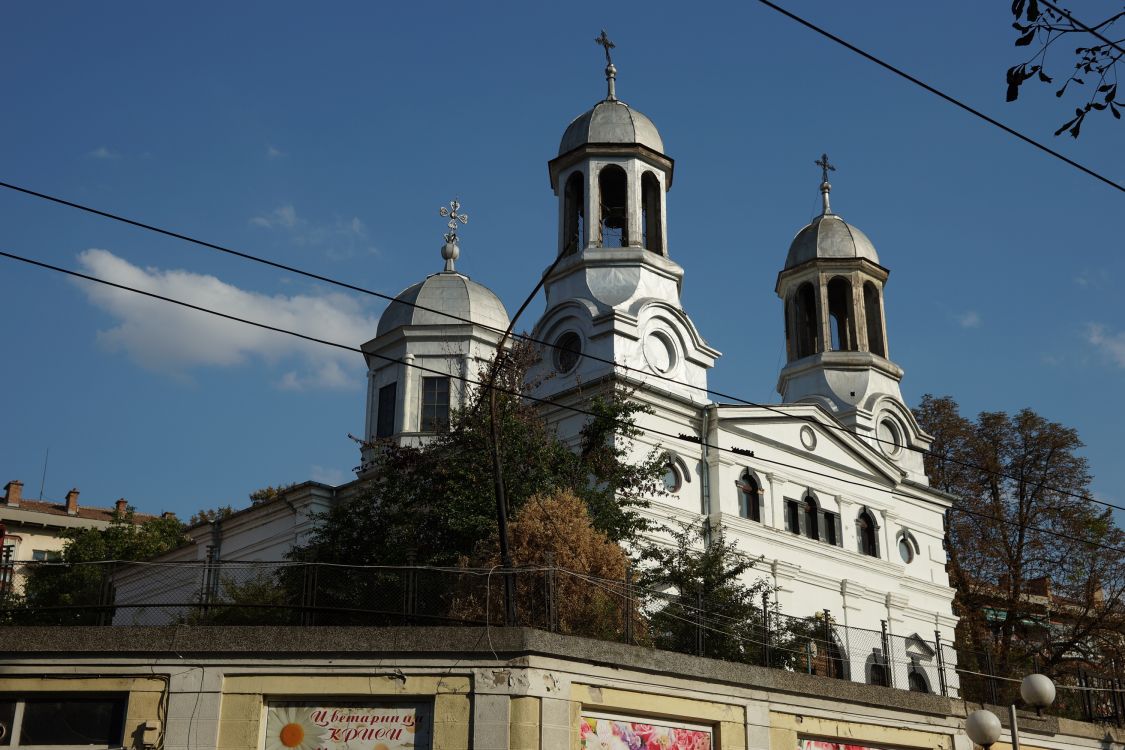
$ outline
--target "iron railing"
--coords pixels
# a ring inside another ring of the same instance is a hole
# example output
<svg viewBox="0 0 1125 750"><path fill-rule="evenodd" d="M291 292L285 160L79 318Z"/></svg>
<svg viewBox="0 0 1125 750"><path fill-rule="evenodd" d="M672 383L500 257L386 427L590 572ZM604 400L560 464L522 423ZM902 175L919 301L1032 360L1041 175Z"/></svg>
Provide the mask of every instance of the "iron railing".
<svg viewBox="0 0 1125 750"><path fill-rule="evenodd" d="M518 625L549 631L647 646L804 673L999 705L1018 702L1019 678L1039 669L1037 663L1012 660L1000 670L987 652L959 650L936 631L931 638L890 632L885 621L879 630L842 625L829 609L801 617L783 614L767 593L757 602L718 600L711 592L659 591L638 587L629 571L618 581L547 566L513 570L418 566L353 566L288 562L233 562L178 563L117 562L77 564L42 562L10 563L0 581L0 623L12 625L369 625L431 625L502 626L505 621L503 575L514 576ZM1099 670L1085 664L1065 666L1048 672L1060 690L1050 713L1088 721L1125 724L1125 690L1117 670Z"/></svg>

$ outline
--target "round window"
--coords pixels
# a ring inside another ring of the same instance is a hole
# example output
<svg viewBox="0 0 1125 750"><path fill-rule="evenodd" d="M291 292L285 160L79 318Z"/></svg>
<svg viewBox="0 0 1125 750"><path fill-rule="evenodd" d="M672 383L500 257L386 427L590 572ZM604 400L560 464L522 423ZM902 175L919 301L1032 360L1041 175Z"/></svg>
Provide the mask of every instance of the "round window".
<svg viewBox="0 0 1125 750"><path fill-rule="evenodd" d="M815 431L807 425L801 427L800 434L800 439L802 444L807 450L811 450L815 449L817 442Z"/></svg>
<svg viewBox="0 0 1125 750"><path fill-rule="evenodd" d="M914 558L914 549L910 540L905 536L899 539L898 549L903 562L908 564L912 562Z"/></svg>
<svg viewBox="0 0 1125 750"><path fill-rule="evenodd" d="M677 359L675 346L668 334L663 331L657 330L648 334L645 338L643 346L643 354L651 369L660 374L665 374L669 372L675 367Z"/></svg>
<svg viewBox="0 0 1125 750"><path fill-rule="evenodd" d="M901 452L903 445L903 441L902 432L895 420L889 417L884 417L879 423L877 430L877 437L883 452L890 456L896 456Z"/></svg>
<svg viewBox="0 0 1125 750"><path fill-rule="evenodd" d="M580 358L582 349L581 337L575 331L569 331L564 333L556 340L554 358L556 370L562 374L568 373L576 368Z"/></svg>

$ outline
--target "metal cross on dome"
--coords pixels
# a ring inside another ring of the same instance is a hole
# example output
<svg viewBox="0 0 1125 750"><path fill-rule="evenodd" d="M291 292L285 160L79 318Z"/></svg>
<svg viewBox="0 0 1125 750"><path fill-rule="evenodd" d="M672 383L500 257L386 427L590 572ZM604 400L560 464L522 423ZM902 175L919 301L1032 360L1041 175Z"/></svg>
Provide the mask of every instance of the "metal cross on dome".
<svg viewBox="0 0 1125 750"><path fill-rule="evenodd" d="M595 43L603 47L605 51L607 65L612 65L610 50L616 47L615 45L608 37L606 32L603 28L599 37L595 38Z"/></svg>
<svg viewBox="0 0 1125 750"><path fill-rule="evenodd" d="M824 182L828 182L828 171L836 171L836 167L830 164L826 153L823 153L819 161L818 159L815 164L821 167L823 176L822 181Z"/></svg>
<svg viewBox="0 0 1125 750"><path fill-rule="evenodd" d="M450 217L447 225L450 231L444 235L445 241L449 243L456 243L457 239L457 234L458 222L463 225L467 223L469 218L467 213L458 213L461 206L458 200L455 199L450 202L448 209L444 206L439 208L439 214L443 217Z"/></svg>

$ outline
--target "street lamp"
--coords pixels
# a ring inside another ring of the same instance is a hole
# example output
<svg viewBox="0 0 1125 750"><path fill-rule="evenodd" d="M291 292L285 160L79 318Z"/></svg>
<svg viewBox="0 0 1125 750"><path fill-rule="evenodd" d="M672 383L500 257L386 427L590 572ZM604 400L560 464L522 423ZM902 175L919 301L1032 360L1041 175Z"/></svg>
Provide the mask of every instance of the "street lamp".
<svg viewBox="0 0 1125 750"><path fill-rule="evenodd" d="M972 712L966 719L966 731L972 741L988 750L999 738L1001 731L1001 723L998 717L989 710L983 709ZM1056 692L1054 683L1043 674L1030 674L1021 681L1020 694L1024 701L1036 710L1037 715L1041 715L1042 710L1053 702ZM1010 704L1009 709L1010 729L1012 750L1020 750L1015 704Z"/></svg>

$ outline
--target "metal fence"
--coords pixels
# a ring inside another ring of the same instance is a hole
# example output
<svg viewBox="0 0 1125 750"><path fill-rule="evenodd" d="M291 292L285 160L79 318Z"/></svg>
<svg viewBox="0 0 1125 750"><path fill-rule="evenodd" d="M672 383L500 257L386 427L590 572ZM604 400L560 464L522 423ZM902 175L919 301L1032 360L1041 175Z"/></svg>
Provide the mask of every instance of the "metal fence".
<svg viewBox="0 0 1125 750"><path fill-rule="evenodd" d="M628 572L621 580L599 578L554 567L523 568L515 570L428 567L354 566L277 562L214 562L206 563L14 563L0 582L0 623L38 625L390 625L430 625L501 626L506 624L505 583L511 577L516 624L560 633L640 645L833 678L937 694L999 705L1018 701L1018 678L1037 670L1038 664L1015 662L1000 670L989 654L958 650L935 631L932 638L889 632L885 621L880 630L844 626L827 609L802 618L782 613L767 592L759 601L732 600L715 592L658 591L637 586ZM1050 673L1060 690L1050 713L1088 721L1125 724L1125 691L1118 675L1083 667Z"/></svg>

